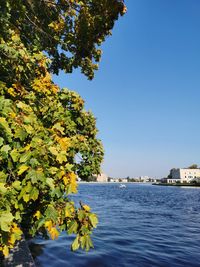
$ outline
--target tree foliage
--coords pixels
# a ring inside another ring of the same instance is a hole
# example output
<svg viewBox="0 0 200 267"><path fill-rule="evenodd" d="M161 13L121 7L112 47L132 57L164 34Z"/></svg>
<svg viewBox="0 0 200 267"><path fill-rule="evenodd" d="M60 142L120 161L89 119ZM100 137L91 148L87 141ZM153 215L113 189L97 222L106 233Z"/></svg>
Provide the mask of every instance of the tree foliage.
<svg viewBox="0 0 200 267"><path fill-rule="evenodd" d="M114 22L118 19L119 14L123 15L126 11L123 1L117 0L54 0L3 0L1 4L0 26L3 38L5 42L10 41L10 33L11 29L19 33L23 45L29 50L34 50L45 51L51 60L49 67L51 72L56 73L61 69L68 73L72 72L74 68L80 67L83 73L90 79L94 77L94 72L98 67L97 63L101 60L101 50L98 48L114 26Z"/></svg>
<svg viewBox="0 0 200 267"><path fill-rule="evenodd" d="M187 168L191 169L198 169L198 165L196 164L193 164Z"/></svg>
<svg viewBox="0 0 200 267"><path fill-rule="evenodd" d="M98 221L97 216L90 212L90 207L82 203L76 208L74 202L70 200L69 195L77 192L77 175L85 180L93 174L100 172L100 165L103 158L103 150L101 142L97 137L96 121L93 115L84 109L84 102L78 94L67 89L61 89L51 81L51 72L56 73L61 69L71 73L74 68L80 67L83 73L91 79L96 66L93 62L99 62L101 52L97 48L109 33L119 15L125 13L125 7L121 1L113 0L87 0L83 1L71 0L50 1L42 0L28 0L24 1L4 0L1 4L0 25L0 249L6 257L9 251L22 236L22 230L32 237L39 233L46 237L57 238L60 232L65 231L69 234L77 234L71 248L74 250L80 248L88 250L93 246L90 236Z"/></svg>

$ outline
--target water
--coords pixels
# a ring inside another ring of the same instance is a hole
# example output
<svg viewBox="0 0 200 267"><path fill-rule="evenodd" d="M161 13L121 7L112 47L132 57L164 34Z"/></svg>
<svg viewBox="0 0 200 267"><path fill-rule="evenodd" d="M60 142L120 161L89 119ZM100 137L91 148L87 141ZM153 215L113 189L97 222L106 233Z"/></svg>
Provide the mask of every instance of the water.
<svg viewBox="0 0 200 267"><path fill-rule="evenodd" d="M79 192L74 198L77 202L80 200L90 205L95 213L99 214L99 224L93 235L93 241L96 248L87 253L82 251L74 252L70 252L70 245L72 238L63 233L56 241L37 239L33 240L31 246L32 252L35 258L36 266L53 267L130 267L195 267L200 266L200 188L168 187L156 186L145 184L127 184L127 188L119 188L119 184L81 184L79 187Z"/></svg>

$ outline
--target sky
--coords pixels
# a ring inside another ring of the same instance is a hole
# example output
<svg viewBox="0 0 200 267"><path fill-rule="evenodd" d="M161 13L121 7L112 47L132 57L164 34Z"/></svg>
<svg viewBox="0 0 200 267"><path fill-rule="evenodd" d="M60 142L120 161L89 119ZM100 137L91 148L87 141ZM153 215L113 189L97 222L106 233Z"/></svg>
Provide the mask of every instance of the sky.
<svg viewBox="0 0 200 267"><path fill-rule="evenodd" d="M128 11L124 17L120 18L115 25L112 36L106 39L102 47L103 53L99 69L95 74L95 78L91 82L78 70L71 74L65 74L61 73L53 78L58 85L77 91L85 101L86 110L91 110L97 119L98 137L103 141L105 156L101 171L112 177L136 177L146 175L159 178L165 177L169 174L169 170L174 167L179 168L189 166L194 163L200 164L200 124L199 120L200 106L200 0L125 0Z"/></svg>

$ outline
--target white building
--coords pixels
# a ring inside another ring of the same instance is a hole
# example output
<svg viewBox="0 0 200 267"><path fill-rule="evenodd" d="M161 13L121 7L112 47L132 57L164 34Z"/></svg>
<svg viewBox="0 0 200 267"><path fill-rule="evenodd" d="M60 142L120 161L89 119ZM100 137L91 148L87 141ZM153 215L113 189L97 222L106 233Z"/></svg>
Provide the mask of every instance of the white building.
<svg viewBox="0 0 200 267"><path fill-rule="evenodd" d="M192 181L193 180L198 180L200 177L200 169L194 169L180 168L178 169L172 169L170 172L171 176L172 177L167 179L167 183L173 183L177 182L184 183L184 182L188 183Z"/></svg>
<svg viewBox="0 0 200 267"><path fill-rule="evenodd" d="M140 182L149 182L150 179L149 176L140 176L139 179Z"/></svg>
<svg viewBox="0 0 200 267"><path fill-rule="evenodd" d="M109 182L114 182L118 183L119 182L119 178L109 178Z"/></svg>
<svg viewBox="0 0 200 267"><path fill-rule="evenodd" d="M102 173L98 175L97 178L97 182L108 182L108 176L106 174Z"/></svg>

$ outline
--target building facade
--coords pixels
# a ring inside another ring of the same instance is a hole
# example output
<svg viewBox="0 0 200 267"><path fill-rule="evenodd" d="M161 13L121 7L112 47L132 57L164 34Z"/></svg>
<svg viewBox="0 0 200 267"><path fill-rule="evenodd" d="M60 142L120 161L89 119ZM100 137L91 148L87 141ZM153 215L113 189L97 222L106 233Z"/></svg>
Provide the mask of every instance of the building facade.
<svg viewBox="0 0 200 267"><path fill-rule="evenodd" d="M150 180L149 176L140 176L139 179L140 182L149 182Z"/></svg>
<svg viewBox="0 0 200 267"><path fill-rule="evenodd" d="M97 182L108 182L108 176L106 174L102 173L98 175L97 178Z"/></svg>
<svg viewBox="0 0 200 267"><path fill-rule="evenodd" d="M188 183L192 181L192 180L196 180L200 179L200 169L194 169L180 168L178 169L173 169L170 171L171 177L172 178L167 179L167 182L170 183L180 182L181 183Z"/></svg>

